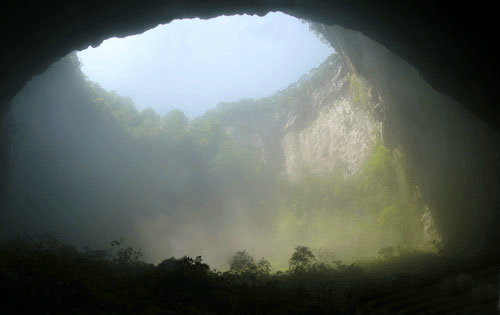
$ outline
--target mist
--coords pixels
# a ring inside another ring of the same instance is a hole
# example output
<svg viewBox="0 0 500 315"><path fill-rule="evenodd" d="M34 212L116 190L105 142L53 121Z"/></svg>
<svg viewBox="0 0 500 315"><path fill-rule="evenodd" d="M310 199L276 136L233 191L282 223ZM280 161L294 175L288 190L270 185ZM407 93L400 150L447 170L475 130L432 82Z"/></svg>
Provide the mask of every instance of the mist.
<svg viewBox="0 0 500 315"><path fill-rule="evenodd" d="M272 270L286 270L292 250L299 245L307 246L326 262L341 259L348 261L377 255L381 248L405 245L432 251L439 238L419 193L407 175L409 169L404 154L383 144L381 126L370 110L377 105L367 98L371 91L366 82L352 74L321 33L312 25L282 14L271 14L262 18L246 16L223 17L205 21L199 19L176 21L139 35L123 39L110 39L97 48L70 54L51 66L44 74L34 77L14 100L8 128L12 138L10 180L2 221L3 237L49 233L57 238L81 247L105 248L114 240L122 238L142 252L147 262L158 263L168 257L201 256L213 267L225 270L233 254L242 250L271 261Z"/></svg>
<svg viewBox="0 0 500 315"><path fill-rule="evenodd" d="M498 231L492 227L499 221L500 135L453 99L433 89L417 70L382 45L353 30L297 19L280 12L262 16L222 16L207 20L196 19L176 20L132 37L107 39L100 46L70 53L49 66L46 71L33 77L12 100L0 130L3 189L0 193L0 288L9 303L0 303L0 312L21 309L51 313L157 314L170 313L374 314L385 304L383 311L454 313L470 305L470 313L486 313L486 309L497 305Z"/></svg>

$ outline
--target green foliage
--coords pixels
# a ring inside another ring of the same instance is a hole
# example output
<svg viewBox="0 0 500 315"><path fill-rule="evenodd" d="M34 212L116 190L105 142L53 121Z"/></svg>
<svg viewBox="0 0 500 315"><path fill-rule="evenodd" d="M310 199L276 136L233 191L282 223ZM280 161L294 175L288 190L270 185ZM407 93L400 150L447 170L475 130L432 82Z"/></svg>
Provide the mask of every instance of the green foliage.
<svg viewBox="0 0 500 315"><path fill-rule="evenodd" d="M373 155L367 162L361 173L358 186L358 194L363 197L360 202L376 217L379 227L396 231L400 237L401 242L422 242L422 232L420 238L415 235L417 230L422 231L421 221L420 218L423 212L424 206L417 189L412 183L409 176L410 171L405 165L405 158L400 151L396 149L391 151L381 144L377 144Z"/></svg>
<svg viewBox="0 0 500 315"><path fill-rule="evenodd" d="M161 118L161 124L163 128L168 133L179 134L185 132L187 127L188 120L183 111L179 110L172 110Z"/></svg>
<svg viewBox="0 0 500 315"><path fill-rule="evenodd" d="M356 74L351 74L349 78L349 88L352 95L354 104L355 104L361 108L365 109L369 109L369 97L368 92L366 87L363 83L362 79L355 75Z"/></svg>
<svg viewBox="0 0 500 315"><path fill-rule="evenodd" d="M440 312L453 313L457 308L475 303L474 310L483 313L491 307L496 308L498 291L494 285L497 275L497 267L478 269L481 264L476 259L455 261L403 247L384 250L385 260L373 259L349 265L339 264L335 267L324 264L312 263L313 253L305 247L298 247L290 259L299 262L301 272L253 273L214 272L200 257L169 258L155 266L139 262L124 265L104 257L97 259L94 254L101 251L90 249L81 251L50 236L45 236L35 240L20 240L0 242L0 287L2 291L0 309L1 313L74 314L221 314L271 313L276 314L305 313L324 314L377 313L386 302L399 310L409 309L432 310L424 307L431 301L440 303ZM241 251L238 255L248 260L248 255ZM451 301L449 310L441 301ZM489 272L493 275L491 279L483 276ZM116 241L113 246L121 245L122 241ZM467 274L468 270L476 272Z"/></svg>
<svg viewBox="0 0 500 315"><path fill-rule="evenodd" d="M326 36L325 28L328 27L321 23L302 20L302 24L303 23L309 24L309 30L315 34L320 40L320 41L329 46L331 46L332 45L325 36Z"/></svg>
<svg viewBox="0 0 500 315"><path fill-rule="evenodd" d="M384 208L380 213L378 217L378 222L379 226L386 228L391 228L396 227L402 224L401 219L401 214L399 210L394 206L391 206Z"/></svg>
<svg viewBox="0 0 500 315"><path fill-rule="evenodd" d="M318 176L306 173L293 182L265 163L258 149L240 141L230 128L235 125L253 134L274 129L275 115L285 108L302 113L308 110L307 100L330 79L339 65L339 55L333 54L319 67L311 71L296 83L268 98L221 104L201 117L190 120L179 109L160 116L151 109L138 112L131 100L105 90L94 83L83 80L84 91L80 91L76 109L81 110L83 127L73 128L82 134L70 133L53 152L75 155L75 161L63 170L40 167L38 171L63 177L68 169L72 172L66 181L78 178L79 186L61 185L52 188L57 196L92 196L91 205L82 204L80 213L95 211L94 215L104 212L124 218L124 226L132 221L130 213L138 211L152 217L176 214L201 220L213 220L230 217L235 211L235 203L258 220L262 230L286 244L303 244L315 249L324 248L337 250L343 243L344 251L335 253L344 259L354 251L366 254L375 254L379 247L401 243L417 243L421 234L419 211L423 208L420 198L412 184L411 174L405 166L405 156L396 149L389 149L379 142L358 176L345 178L341 173L327 172ZM120 243L114 243L113 262L126 265L138 261L140 254L129 247L122 248ZM81 120L62 116L53 127L53 136L64 134L60 132L67 121L75 123ZM269 269L265 261L253 262L250 269L265 271ZM63 214L65 209L60 207L70 200L56 200L56 206ZM87 252L96 259L102 259L102 252ZM74 145L75 139L87 139L85 145ZM66 108L62 105L53 112L58 113ZM47 152L41 147L32 152ZM50 161L55 157L47 155L45 160ZM353 78L352 87L358 82Z"/></svg>
<svg viewBox="0 0 500 315"><path fill-rule="evenodd" d="M396 188L394 184L394 171L391 164L391 159L390 152L387 148L380 144L376 146L374 154L369 159L362 170L357 187L360 198L360 204L368 209L372 216L377 216L380 211L381 210L391 203Z"/></svg>
<svg viewBox="0 0 500 315"><path fill-rule="evenodd" d="M238 251L233 255L229 261L229 272L237 274L244 274L242 273L255 274L266 275L270 273L271 269L271 264L267 259L263 258L256 262L254 258L246 251Z"/></svg>
<svg viewBox="0 0 500 315"><path fill-rule="evenodd" d="M373 299L373 292L383 293L407 287L414 280L417 287L422 283L418 277L408 278L408 272L432 270L431 278L435 276L435 268L425 268L436 256L421 251L422 229L420 218L423 204L403 153L378 141L359 175L346 178L341 174L333 172L316 175L306 174L292 182L265 164L254 148L239 142L227 128L230 122L251 133L274 127L274 113L286 107L301 113L306 111L310 97L327 82L338 65L338 55L334 54L321 65L287 88L268 98L221 104L201 117L190 121L179 109L162 116L149 109L138 112L132 101L84 80L75 54L68 59L68 77L73 78L79 87L68 99L49 111L28 116L44 128L33 132L37 140L46 134L61 137L46 147L40 142L27 142L19 158L36 157L35 167L25 170L30 175L41 174L42 184L32 185L45 195L58 197L51 206L67 216L94 211L92 215L102 212L120 218L135 209L147 215L179 213L199 219L216 220L233 212L232 203L224 203L228 198L246 206L253 216L265 218L258 223L272 225L289 244L308 244L296 247L289 261L289 272L271 273L271 264L265 257L257 261L245 251L239 251L229 260L230 269L227 273L213 272L201 257L168 258L156 266L141 261L141 251L125 245L123 239L113 241L108 250L85 249L81 251L48 235L32 240L18 240L0 243L0 289L5 300L0 306L0 313L89 314L253 313L373 313L373 309L355 309L358 302ZM369 94L359 78L350 76L350 89L356 103L367 107ZM370 246L375 256L353 264L347 264L336 258L360 248L369 253L364 246ZM75 196L87 201L78 212L66 213L64 195ZM339 244L348 244L346 253L333 251L322 261L316 247L340 250ZM61 176L52 180L57 184L50 188L48 178L66 175L73 181L77 178L78 186L68 188ZM71 161L59 169L45 167L61 156ZM84 147L74 145L74 139L86 139ZM138 200L160 201L133 205ZM110 234L114 224L110 224L103 233ZM55 114L56 120L42 120ZM75 112L65 112L70 105ZM112 184L100 187L106 180Z"/></svg>
<svg viewBox="0 0 500 315"><path fill-rule="evenodd" d="M130 246L126 247L122 247L124 243L123 237L122 239L111 241L111 248L109 254L109 259L115 263L121 265L127 265L137 263L143 255L140 250L136 250Z"/></svg>
<svg viewBox="0 0 500 315"><path fill-rule="evenodd" d="M249 255L247 251L239 251L233 255L229 262L231 272L239 273L248 272L254 272L257 268L253 257Z"/></svg>
<svg viewBox="0 0 500 315"><path fill-rule="evenodd" d="M237 102L217 104L216 109L207 112L203 117L210 118L217 117L222 122L232 125L237 125L239 129L249 132L258 132L263 128L267 129L271 126L275 125L275 114L285 108L289 111L296 111L300 113L308 110L308 105L315 92L321 89L328 84L340 63L340 54L334 53L316 68L311 69L308 73L304 75L296 82L291 84L286 88L277 92L271 96L259 99L244 99Z"/></svg>
<svg viewBox="0 0 500 315"><path fill-rule="evenodd" d="M382 248L379 250L379 254L386 259L391 259L393 256L395 252L394 247L390 246L391 247L386 247Z"/></svg>
<svg viewBox="0 0 500 315"><path fill-rule="evenodd" d="M202 257L198 255L195 259L185 256L177 260L174 256L161 262L158 266L159 270L164 273L170 273L172 272L177 273L181 272L185 274L186 277L201 276L209 274L210 269L208 265L204 263Z"/></svg>
<svg viewBox="0 0 500 315"><path fill-rule="evenodd" d="M301 241L319 248L335 248L338 243L351 243L351 253L355 252L376 254L377 249L388 245L407 244L427 246L423 236L421 218L424 206L417 188L412 184L410 171L406 168L404 155L397 149L391 150L378 142L374 147L373 152L367 159L360 173L351 177L345 177L341 174L332 172L319 175L305 175L292 183L285 179L279 182L278 189L280 212L277 222L278 228L283 235L300 235L293 241ZM341 251L340 255L345 257L346 253Z"/></svg>
<svg viewBox="0 0 500 315"><path fill-rule="evenodd" d="M315 257L309 248L304 246L296 246L293 254L289 261L290 270L294 272L302 272L306 270L311 267L314 261Z"/></svg>
<svg viewBox="0 0 500 315"><path fill-rule="evenodd" d="M271 264L267 259L263 258L261 258L256 264L257 273L264 274L269 274L271 271Z"/></svg>

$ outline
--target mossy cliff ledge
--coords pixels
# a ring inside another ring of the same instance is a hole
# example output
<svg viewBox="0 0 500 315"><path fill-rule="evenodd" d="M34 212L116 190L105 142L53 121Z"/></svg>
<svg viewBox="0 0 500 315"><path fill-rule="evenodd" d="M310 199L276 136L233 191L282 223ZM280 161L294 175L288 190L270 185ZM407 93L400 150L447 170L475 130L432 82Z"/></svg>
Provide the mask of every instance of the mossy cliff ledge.
<svg viewBox="0 0 500 315"><path fill-rule="evenodd" d="M333 171L341 173L345 176L352 176L359 172L368 155L370 155L377 140L381 139L382 125L375 112L380 106L380 100L372 96L370 91L361 80L350 72L338 54L333 54L321 65L284 90L280 91L271 97L258 100L246 100L236 103L220 104L216 110L228 132L237 139L252 146L260 147L262 159L274 167L287 173L290 179L296 179L304 172L317 175Z"/></svg>
<svg viewBox="0 0 500 315"><path fill-rule="evenodd" d="M490 257L498 257L499 253L500 193L500 137L497 133L454 100L434 90L413 67L381 45L361 34L338 26L328 27L316 25L316 27L341 55L351 72L362 78L383 101L384 108L383 127L384 143L390 147L400 147L408 156L409 167L413 170L414 180L421 190L423 198L435 219L437 228L440 232L446 249L461 255L474 255L481 254Z"/></svg>
<svg viewBox="0 0 500 315"><path fill-rule="evenodd" d="M497 227L500 222L500 137L495 131L454 100L434 90L413 67L381 45L360 33L337 26L332 27L316 24L315 28L338 51L320 69L327 69L323 75L321 71L312 71L308 80L302 80L285 91L288 96L293 95L293 102L279 99L279 93L273 98L262 100L258 110L244 115L246 122L234 125L236 114L230 114L227 125L232 134L247 143L261 146L263 159L284 170L293 181L305 173L315 175L334 170L348 177L357 174L378 140L391 150L397 149L404 153L409 181L417 187L426 207L425 218L432 217L433 224L442 238L444 249L454 255L498 257L499 251L497 244L500 239ZM312 90L300 85L301 81L314 82L315 78L325 81Z"/></svg>

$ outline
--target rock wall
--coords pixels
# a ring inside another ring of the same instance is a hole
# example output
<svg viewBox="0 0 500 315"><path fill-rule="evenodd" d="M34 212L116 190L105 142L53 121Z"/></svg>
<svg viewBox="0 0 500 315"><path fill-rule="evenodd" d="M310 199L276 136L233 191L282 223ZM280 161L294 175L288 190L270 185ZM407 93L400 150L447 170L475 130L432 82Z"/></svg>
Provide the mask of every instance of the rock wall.
<svg viewBox="0 0 500 315"><path fill-rule="evenodd" d="M419 187L428 210L426 216L431 217L440 235L446 250L451 254L496 256L500 253L497 247L500 236L497 227L500 223L500 137L497 133L454 100L434 90L413 67L381 45L369 39L361 33L335 26L324 28L322 32L340 54L325 84L319 87L299 104L282 104L278 106L270 106L260 114L267 117L266 122L257 129L241 129L237 126L230 127L234 135L254 145L260 145L270 161L287 172L292 180L305 171L316 174L331 170L340 170L347 176L357 173L379 134L385 145L402 150L407 156L414 183Z"/></svg>
<svg viewBox="0 0 500 315"><path fill-rule="evenodd" d="M353 101L352 93L342 85L350 85L346 76L340 78L336 78L331 81L327 89L320 90L311 101L310 105L315 113L314 118L309 120L303 126L298 126L293 123L300 117L292 114L292 119L287 121L284 129L282 138L280 142L285 166L288 174L293 178L299 176L302 171L306 170L314 174L320 174L325 172L337 170L348 176L353 175L359 171L366 157L371 151L382 126L376 121L368 109L362 108ZM342 94L332 97L337 88L345 88Z"/></svg>
<svg viewBox="0 0 500 315"><path fill-rule="evenodd" d="M273 102L273 97L263 101L265 105L250 113L246 113L244 121L235 119L234 115L226 116L223 122L230 133L240 141L249 145L260 148L264 160L279 169L286 171L290 179L294 180L304 172L318 174L330 171L339 171L345 176L354 175L360 170L367 155L372 152L373 145L379 139L382 128L381 122L376 119L372 110L377 107L379 100L360 96L356 94L370 95L370 90L365 90L358 77L353 76L339 56L332 56L318 69L299 81L298 85L320 81L315 72L327 72L326 77L320 77L324 81L302 89L295 84L281 92L284 96L285 102ZM256 104L243 104L250 107ZM298 100L295 94L301 94Z"/></svg>
<svg viewBox="0 0 500 315"><path fill-rule="evenodd" d="M385 105L383 124L384 142L394 147L399 147L408 154L410 164L414 172L416 182L420 187L425 203L428 204L443 239L445 248L452 252L467 255L483 254L496 257L499 253L498 243L500 239L498 230L500 213L500 138L498 134L455 101L435 91L419 74L414 68L379 44L357 32L335 26L323 28L323 34L342 55L351 70L366 80L383 100Z"/></svg>

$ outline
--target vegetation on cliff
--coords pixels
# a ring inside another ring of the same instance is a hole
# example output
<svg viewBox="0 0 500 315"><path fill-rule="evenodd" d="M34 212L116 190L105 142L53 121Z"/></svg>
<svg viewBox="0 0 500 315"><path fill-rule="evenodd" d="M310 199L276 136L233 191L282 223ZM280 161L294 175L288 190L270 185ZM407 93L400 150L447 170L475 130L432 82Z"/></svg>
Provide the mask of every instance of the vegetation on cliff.
<svg viewBox="0 0 500 315"><path fill-rule="evenodd" d="M388 148L379 137L360 172L350 177L334 170L312 175L306 171L295 182L265 161L258 149L237 140L227 124L255 130L269 123L267 115L278 107L303 106L301 96L318 91L329 77L336 55L297 83L269 98L225 104L191 121L179 109L162 116L151 110L137 111L131 100L110 92L85 79L74 55L63 59L46 74L33 80L16 99L16 109L11 113L13 145L9 154L13 167L9 173L11 188L3 206L12 224L1 227L4 238L23 231L15 230L15 223L30 218L21 225L34 234L52 230L57 237L21 238L0 243L0 288L5 301L0 308L4 312L135 314L202 313L371 313L382 304L395 311L421 304L423 299L431 307L439 306L441 300L428 301L430 295L440 290L447 296L457 294L464 297L453 302L451 310L471 305L479 310L495 301L496 293L494 285L486 281L476 291L473 280L458 274L461 267L451 263L424 239L422 216L425 207L404 153L397 148ZM368 95L361 80L351 75L350 86L356 102L369 107ZM113 241L108 250L94 250L121 236L130 240L131 246L124 247L123 240ZM415 289L422 290L423 296L413 297ZM91 248L71 245L66 243L89 244ZM438 282L447 277L452 280L444 284Z"/></svg>
<svg viewBox="0 0 500 315"><path fill-rule="evenodd" d="M18 109L12 116L32 122L17 139L12 155L18 165L16 178L31 180L30 186L11 192L11 200L20 199L23 193L31 196L41 210L53 209L49 216L42 216L40 229L33 229L33 233L51 231L60 237L102 246L104 240L125 236L138 246L144 246L146 258L154 261L163 260L165 253L182 254L182 249L172 239L189 244L191 255L203 254L216 265L222 265L231 252L246 249L268 258L275 270L285 268L290 249L297 244L306 245L316 252L330 252L330 259L353 259L377 254L380 248L402 245L430 249L424 238L421 218L424 207L401 152L384 146L379 138L360 173L347 177L334 170L314 175L306 172L296 181L289 181L286 175L263 160L258 148L240 142L227 130L228 122L241 128L259 128L259 124L270 124L265 119L268 109L302 106L299 98L308 93L317 93L330 78L338 56L334 55L297 83L269 98L221 105L203 116L190 120L178 109L161 116L150 109L138 113L131 100L105 90L84 78L76 57L72 55L62 60L44 80L36 81L17 99ZM75 224L71 238L61 232L61 227L48 224L69 215L94 222L96 234L90 234L85 226ZM6 205L27 216L33 216L34 207L25 200ZM78 95L80 99L54 99L49 91L67 84L68 95ZM33 112L32 103L42 103L44 112ZM232 246L210 253L211 249L222 248L230 238ZM164 239L167 246L154 246L158 239ZM85 203L74 201L75 196L88 199ZM197 230L185 230L192 225L203 227ZM32 153L38 154L36 164L32 159ZM37 165L43 165L43 169L32 169ZM363 89L359 82L355 89Z"/></svg>

